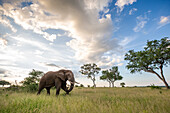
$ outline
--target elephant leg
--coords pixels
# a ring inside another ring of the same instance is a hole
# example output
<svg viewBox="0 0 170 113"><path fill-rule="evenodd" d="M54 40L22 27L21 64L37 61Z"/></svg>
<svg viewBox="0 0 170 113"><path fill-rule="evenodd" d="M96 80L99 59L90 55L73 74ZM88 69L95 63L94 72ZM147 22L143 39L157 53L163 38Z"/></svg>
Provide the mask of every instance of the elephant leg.
<svg viewBox="0 0 170 113"><path fill-rule="evenodd" d="M62 85L62 81L60 79L56 79L55 82L56 91L56 95L59 95L61 86Z"/></svg>
<svg viewBox="0 0 170 113"><path fill-rule="evenodd" d="M50 88L52 87L47 87L46 90L47 90L47 94L50 95Z"/></svg>

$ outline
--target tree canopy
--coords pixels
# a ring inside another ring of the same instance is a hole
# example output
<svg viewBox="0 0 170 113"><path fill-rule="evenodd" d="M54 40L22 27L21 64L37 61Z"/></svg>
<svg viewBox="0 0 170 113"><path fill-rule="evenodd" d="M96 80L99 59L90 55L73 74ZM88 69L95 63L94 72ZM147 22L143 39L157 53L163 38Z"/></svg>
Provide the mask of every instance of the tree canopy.
<svg viewBox="0 0 170 113"><path fill-rule="evenodd" d="M4 86L5 85L11 85L11 83L7 81L3 80L0 80L0 85Z"/></svg>
<svg viewBox="0 0 170 113"><path fill-rule="evenodd" d="M131 73L139 72L143 71L147 72L152 73L158 76L159 79L163 81L166 87L169 88L168 84L165 79L163 72L163 66L168 66L168 65L170 62L170 40L166 37L159 40L147 41L147 44L145 48L144 46L144 50L139 51L135 52L134 50L129 50L128 53L125 54L125 60L129 61L128 62L128 65L127 63L126 68L130 70ZM156 71L156 70L160 70L160 74L157 72Z"/></svg>
<svg viewBox="0 0 170 113"><path fill-rule="evenodd" d="M100 68L94 63L92 64L85 64L82 66L81 67L80 73L84 74L82 75L87 75L87 77L91 79L93 82L93 87L96 87L95 81L96 79L95 78L95 74L98 74L101 69L102 68Z"/></svg>
<svg viewBox="0 0 170 113"><path fill-rule="evenodd" d="M111 83L113 88L114 86L114 82L118 80L122 80L123 77L121 76L119 71L118 70L118 66L113 66L115 67L111 67L113 68L108 70L102 71L102 76L99 78L102 80L107 80L109 83L109 87L111 87Z"/></svg>
<svg viewBox="0 0 170 113"><path fill-rule="evenodd" d="M119 84L123 87L125 87L125 83L123 82Z"/></svg>
<svg viewBox="0 0 170 113"><path fill-rule="evenodd" d="M26 86L31 84L35 84L39 82L40 78L39 77L44 73L41 71L35 70L33 69L29 74L30 76L25 78L23 81L20 82L24 85L22 86Z"/></svg>

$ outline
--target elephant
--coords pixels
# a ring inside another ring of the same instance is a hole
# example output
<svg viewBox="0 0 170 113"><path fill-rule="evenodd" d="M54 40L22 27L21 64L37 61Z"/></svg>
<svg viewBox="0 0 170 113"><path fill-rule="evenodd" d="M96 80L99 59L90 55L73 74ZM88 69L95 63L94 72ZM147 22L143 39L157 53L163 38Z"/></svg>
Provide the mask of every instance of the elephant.
<svg viewBox="0 0 170 113"><path fill-rule="evenodd" d="M39 89L37 95L39 95L41 91L45 88L46 88L47 92L47 94L51 95L50 94L50 88L54 86L56 87L56 95L60 95L59 94L61 88L67 93L65 94L69 94L70 90L71 92L74 87L74 84L78 82L75 82L75 80L73 72L71 70L67 70L61 69L63 70L56 71L52 72L54 71L50 71L45 74L44 75L40 80L39 85ZM69 88L65 85L67 85L66 81L68 80L71 84L70 88Z"/></svg>

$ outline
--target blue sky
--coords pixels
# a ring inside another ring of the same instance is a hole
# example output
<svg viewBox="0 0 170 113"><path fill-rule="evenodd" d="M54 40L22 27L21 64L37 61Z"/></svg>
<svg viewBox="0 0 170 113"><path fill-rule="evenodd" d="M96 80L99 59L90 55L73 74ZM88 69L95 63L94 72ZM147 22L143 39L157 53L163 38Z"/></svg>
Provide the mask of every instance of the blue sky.
<svg viewBox="0 0 170 113"><path fill-rule="evenodd" d="M127 62L124 59L124 54L129 50L134 49L135 51L142 50L148 40L161 39L161 38L170 36L170 0L92 0L47 0L49 1L43 0L0 0L0 79L7 80L14 83L15 80L20 81L27 77L29 72L33 69L40 70L44 72L50 71L54 71L65 68L73 70L76 80L86 86L88 85L92 85L92 81L83 76L78 72L84 63L95 63L103 69L109 69L113 66L119 66L119 70L124 79L116 82L116 86L120 86L120 82L125 82L127 86L149 85L151 84L160 85L164 85L155 75L143 72L142 74L138 73L132 75L125 67ZM108 86L108 82L99 80L100 73L97 77L97 86ZM168 75L170 67L164 67L166 80L170 83L170 76Z"/></svg>

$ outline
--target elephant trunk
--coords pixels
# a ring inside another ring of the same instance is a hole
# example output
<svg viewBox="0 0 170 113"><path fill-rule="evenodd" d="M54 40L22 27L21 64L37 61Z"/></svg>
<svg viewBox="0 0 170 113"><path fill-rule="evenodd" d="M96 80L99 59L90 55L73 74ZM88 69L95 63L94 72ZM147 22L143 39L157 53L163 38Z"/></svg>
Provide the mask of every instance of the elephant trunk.
<svg viewBox="0 0 170 113"><path fill-rule="evenodd" d="M72 79L68 80L71 84L72 85L68 88L66 88L66 92L68 93L71 92L74 87L75 81L75 79L74 78L70 78Z"/></svg>
<svg viewBox="0 0 170 113"><path fill-rule="evenodd" d="M66 90L67 93L71 92L74 87L74 83L71 83L71 84L70 88Z"/></svg>

